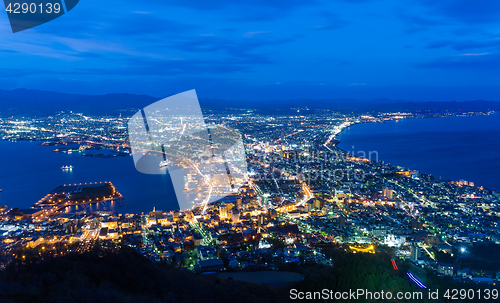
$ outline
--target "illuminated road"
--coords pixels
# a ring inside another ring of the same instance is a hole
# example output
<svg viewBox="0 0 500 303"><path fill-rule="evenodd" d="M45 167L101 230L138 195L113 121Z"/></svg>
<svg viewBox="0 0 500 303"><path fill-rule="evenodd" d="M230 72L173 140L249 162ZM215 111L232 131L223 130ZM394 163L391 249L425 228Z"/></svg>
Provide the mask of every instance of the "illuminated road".
<svg viewBox="0 0 500 303"><path fill-rule="evenodd" d="M193 220L189 221L191 227L197 231L202 236L204 240L206 245L213 245L214 243L214 241L211 235L208 231L204 229L201 223L193 216Z"/></svg>
<svg viewBox="0 0 500 303"><path fill-rule="evenodd" d="M340 133L341 133L343 129L351 125L351 123L349 122L344 122L337 126L334 126L334 128L333 132L325 142L323 145L326 148L330 151L333 151L327 145Z"/></svg>
<svg viewBox="0 0 500 303"><path fill-rule="evenodd" d="M397 270L398 270L398 268L394 259L392 258L391 257L391 262L394 269Z"/></svg>
<svg viewBox="0 0 500 303"><path fill-rule="evenodd" d="M303 181L301 181L303 192L304 190L305 195L303 199L299 202L298 202L296 206L301 206L308 202L308 201L314 197L312 192L309 186ZM289 178L293 180L295 180L298 178L284 171L281 171L281 175L282 174Z"/></svg>
<svg viewBox="0 0 500 303"><path fill-rule="evenodd" d="M254 183L253 181L249 180L249 183L248 183L250 186L255 192L259 197L259 205L262 207L267 209L268 208L271 206L272 206L269 202L266 195L263 193L259 186Z"/></svg>
<svg viewBox="0 0 500 303"><path fill-rule="evenodd" d="M414 277L412 273L407 272L407 276L416 284L421 288L426 289L427 287L416 278Z"/></svg>
<svg viewBox="0 0 500 303"><path fill-rule="evenodd" d="M300 206L304 205L306 203L311 199L313 198L313 194L311 190L308 185L304 182L302 180L302 188L305 194L304 198L297 204L297 207Z"/></svg>
<svg viewBox="0 0 500 303"><path fill-rule="evenodd" d="M206 213L206 209L208 205L211 198L211 195L213 191L213 187L210 183L210 181L208 177L203 174L200 170L190 159L186 159L190 166L196 170L199 175L203 178L205 182L209 187L209 191L207 196L204 202L202 202L202 204L203 208L201 213L204 214Z"/></svg>

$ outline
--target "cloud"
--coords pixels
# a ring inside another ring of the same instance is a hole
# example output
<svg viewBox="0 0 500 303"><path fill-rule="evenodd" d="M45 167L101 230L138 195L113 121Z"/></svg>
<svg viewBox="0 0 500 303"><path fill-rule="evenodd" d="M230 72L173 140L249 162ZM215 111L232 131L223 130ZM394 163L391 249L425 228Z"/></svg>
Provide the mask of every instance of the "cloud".
<svg viewBox="0 0 500 303"><path fill-rule="evenodd" d="M440 21L426 17L408 14L399 14L400 19L407 22L409 24L416 26L433 26L446 24L445 22L441 21Z"/></svg>
<svg viewBox="0 0 500 303"><path fill-rule="evenodd" d="M130 59L122 62L119 65L102 67L81 67L77 69L69 68L65 70L57 69L27 68L4 68L0 69L1 78L21 77L37 75L49 74L61 76L76 76L79 78L84 77L113 78L127 76L149 77L164 76L176 76L180 75L185 76L218 75L229 74L237 72L250 72L249 65L244 62L220 60L190 60L186 59L180 60L164 60L160 61L156 60Z"/></svg>
<svg viewBox="0 0 500 303"><path fill-rule="evenodd" d="M438 40L440 41L435 41L428 43L426 47L430 49L436 48L440 48L450 46L451 46L456 42L449 40Z"/></svg>
<svg viewBox="0 0 500 303"><path fill-rule="evenodd" d="M160 33L172 36L190 32L201 27L194 25L180 22L147 14L132 14L113 21L109 23L107 30L109 34L124 36L133 35L149 35L153 34L156 35Z"/></svg>
<svg viewBox="0 0 500 303"><path fill-rule="evenodd" d="M482 56L491 54L486 52L484 53L469 53L461 54L461 56Z"/></svg>
<svg viewBox="0 0 500 303"><path fill-rule="evenodd" d="M167 76L174 75L215 75L228 74L238 72L250 72L250 67L245 60L245 62L237 60L225 60L217 59L213 60L187 59L182 60L164 60L160 61L156 60L130 60L129 62L131 66L130 68L119 68L111 72L111 74L123 74L152 76L159 75Z"/></svg>
<svg viewBox="0 0 500 303"><path fill-rule="evenodd" d="M221 19L233 22L263 22L278 19L288 15L291 11L310 6L314 6L320 4L319 0L240 0L236 1L232 0L215 0L211 1L201 0L195 0L187 1L183 0L157 1L152 1L159 5L183 7L193 10L211 14L217 13Z"/></svg>
<svg viewBox="0 0 500 303"><path fill-rule="evenodd" d="M444 40L440 40L429 43L426 47L431 49L434 48L451 47L457 50L461 51L471 49L485 48L500 47L500 40L496 39L491 39L484 41L464 40L460 41Z"/></svg>
<svg viewBox="0 0 500 303"><path fill-rule="evenodd" d="M250 38L256 35L264 34L269 33L271 32L269 31L255 31L253 32L246 32L244 35L244 37L246 37Z"/></svg>
<svg viewBox="0 0 500 303"><path fill-rule="evenodd" d="M448 23L441 20L437 20L434 18L422 15L417 15L404 12L396 15L401 20L406 24L406 33L413 33L431 29L440 26L447 25Z"/></svg>
<svg viewBox="0 0 500 303"><path fill-rule="evenodd" d="M279 38L267 37L255 34L248 37L234 39L216 36L199 36L188 39L173 41L167 45L168 47L179 51L191 53L211 53L220 57L226 56L225 60L229 62L237 62L251 64L268 64L272 62L268 55L262 52L258 52L260 48L264 47L280 45L294 41L294 37L284 38Z"/></svg>
<svg viewBox="0 0 500 303"><path fill-rule="evenodd" d="M477 70L487 71L490 70L500 70L500 54L492 54L482 53L480 54L464 54L457 56L450 56L438 58L427 62L420 63L415 65L415 67L422 68L452 69Z"/></svg>
<svg viewBox="0 0 500 303"><path fill-rule="evenodd" d="M348 23L341 20L329 20L326 24L322 24L314 26L313 29L316 30L331 30L338 29L343 27Z"/></svg>
<svg viewBox="0 0 500 303"><path fill-rule="evenodd" d="M0 52L12 54L16 56L16 61L18 57L19 58L35 56L54 59L58 59L66 61L70 61L75 59L75 55L78 55L79 53L73 50L55 51L53 47L48 43L42 39L31 39L31 41L24 41L20 42L7 36L4 42L0 46Z"/></svg>
<svg viewBox="0 0 500 303"><path fill-rule="evenodd" d="M185 6L191 8L203 10L213 10L225 7L255 7L263 9L264 8L272 8L282 10L287 10L303 6L307 6L316 4L318 2L315 0L241 0L237 1L229 0L214 0L210 1L202 0L193 0L189 1L179 0L173 0L168 2L169 5Z"/></svg>
<svg viewBox="0 0 500 303"><path fill-rule="evenodd" d="M456 21L468 24L479 24L494 23L498 22L500 13L500 1L492 0L484 0L480 1L474 0L419 0L420 3L431 9L431 11L443 17Z"/></svg>
<svg viewBox="0 0 500 303"><path fill-rule="evenodd" d="M316 25L311 29L316 30L332 30L341 28L347 25L349 22L346 21L341 19L335 14L328 11L323 11L316 14L319 18L317 19L324 19L321 21L317 20L317 25Z"/></svg>
<svg viewBox="0 0 500 303"><path fill-rule="evenodd" d="M52 69L46 69L28 68L22 69L24 68L0 68L0 78L4 79L8 78L17 77L29 76L33 75L48 74L64 74L64 72L59 71Z"/></svg>

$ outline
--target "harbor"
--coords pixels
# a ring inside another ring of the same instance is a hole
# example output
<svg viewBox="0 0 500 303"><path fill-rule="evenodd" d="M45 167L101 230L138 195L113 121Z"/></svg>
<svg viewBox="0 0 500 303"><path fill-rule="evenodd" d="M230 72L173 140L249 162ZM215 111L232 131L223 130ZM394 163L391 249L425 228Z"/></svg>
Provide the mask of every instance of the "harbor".
<svg viewBox="0 0 500 303"><path fill-rule="evenodd" d="M61 212L67 212L67 208L77 207L84 210L93 204L100 204L105 210L114 203L120 206L125 206L129 204L116 189L114 185L110 182L92 182L90 183L84 183L63 185L58 187L38 201L33 206L33 208L43 210L34 219L40 221L48 217Z"/></svg>

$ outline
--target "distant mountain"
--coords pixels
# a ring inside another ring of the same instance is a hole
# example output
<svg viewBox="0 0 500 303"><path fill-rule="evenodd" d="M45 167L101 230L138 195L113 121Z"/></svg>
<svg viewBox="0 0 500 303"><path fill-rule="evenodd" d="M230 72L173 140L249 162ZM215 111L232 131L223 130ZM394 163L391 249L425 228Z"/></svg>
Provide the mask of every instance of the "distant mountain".
<svg viewBox="0 0 500 303"><path fill-rule="evenodd" d="M0 117L29 115L40 116L45 116L61 111L71 111L91 114L115 116L121 113L125 115L131 115L141 108L161 99L147 95L123 94L90 95L82 94L71 94L25 89L17 89L13 90L0 90ZM381 99L369 100L342 99L320 100L314 99L280 100L240 101L200 98L201 108L215 110L248 109L257 109L264 113L273 113L293 111L300 108L317 109L326 109L343 112L372 112L417 111L433 112L460 111L487 111L491 110L500 111L500 102L482 100L458 102L418 102L401 100Z"/></svg>
<svg viewBox="0 0 500 303"><path fill-rule="evenodd" d="M45 115L52 114L56 112L70 110L89 114L114 115L128 111L133 112L158 100L158 98L145 95L123 94L90 95L78 94L70 94L33 90L19 89L9 91L5 90L0 90L0 113L2 116L15 115Z"/></svg>
<svg viewBox="0 0 500 303"><path fill-rule="evenodd" d="M201 99L199 102L209 108L225 108L229 107L236 108L249 108L274 110L285 109L297 109L301 108L314 109L325 109L336 110L342 112L388 112L411 111L443 112L450 111L487 111L491 110L500 111L500 102L479 100L458 102L452 101L417 102L413 101L382 99L376 99L371 101L347 99L317 100L311 99L289 100L251 101L232 101Z"/></svg>

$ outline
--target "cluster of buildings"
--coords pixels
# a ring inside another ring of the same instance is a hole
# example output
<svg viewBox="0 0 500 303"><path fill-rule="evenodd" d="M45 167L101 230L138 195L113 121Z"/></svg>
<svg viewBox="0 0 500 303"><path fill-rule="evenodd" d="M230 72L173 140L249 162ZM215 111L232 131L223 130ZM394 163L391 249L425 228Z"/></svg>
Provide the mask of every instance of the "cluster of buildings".
<svg viewBox="0 0 500 303"><path fill-rule="evenodd" d="M453 264L442 263L439 257L444 254L451 258L476 245L500 244L499 220L500 198L498 193L466 181L448 181L379 161L376 151L343 151L338 146L338 134L345 128L356 123L375 122L413 117L410 113L353 116L336 114L330 112L305 114L298 111L297 115L213 114L207 116L208 122L226 125L243 133L250 180L236 192L206 206L182 212L154 210L148 213L119 215L107 212L67 213L63 210L46 213L39 219L40 208L25 210L0 208L0 254L3 264L7 264L16 250L26 247L59 253L89 249L97 241L128 245L152 260L166 262L198 272L209 272L223 270L274 270L287 263L332 265L332 261L322 253L317 243L337 243L349 251L358 253L373 252L382 247L390 247L399 258L410 260L417 266L435 270L439 275L452 276L457 280L492 284L498 277L493 271L485 272L461 266L465 258L475 258L473 254L463 255ZM42 127L46 122L35 120L23 123L0 124L0 133L4 139L25 138L27 126L36 128L34 139L46 139L57 134L87 142L96 140L127 147L124 136L113 134L124 129L124 121L119 119L105 120L107 132L89 133L88 128L81 134L64 126L98 127L102 120L73 114L63 123L62 116L58 116L57 130Z"/></svg>
<svg viewBox="0 0 500 303"><path fill-rule="evenodd" d="M80 113L74 113L70 111L65 112L63 111L52 116L44 117L18 117L0 118L0 140L21 141L21 140L34 141L41 141L43 145L54 145L58 146L57 151L70 153L75 152L89 156L110 156L108 153L104 154L101 150L105 148L112 152L112 156L119 156L126 155L129 151L128 135L126 131L128 118L104 116L106 117L87 116Z"/></svg>

